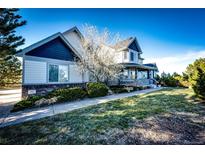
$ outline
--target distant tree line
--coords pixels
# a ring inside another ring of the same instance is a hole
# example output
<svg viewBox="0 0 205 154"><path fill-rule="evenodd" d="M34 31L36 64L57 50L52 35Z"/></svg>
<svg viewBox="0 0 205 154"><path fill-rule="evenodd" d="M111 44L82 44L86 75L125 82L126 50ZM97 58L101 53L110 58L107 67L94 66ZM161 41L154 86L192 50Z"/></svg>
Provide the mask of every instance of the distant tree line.
<svg viewBox="0 0 205 154"><path fill-rule="evenodd" d="M156 78L158 81L162 86L177 87L187 87L192 88L197 96L203 99L205 99L205 58L201 58L196 60L195 61L195 62L191 64L188 65L185 71L181 75L177 73L176 72L172 74L168 73L167 74L163 72L160 77L159 74Z"/></svg>

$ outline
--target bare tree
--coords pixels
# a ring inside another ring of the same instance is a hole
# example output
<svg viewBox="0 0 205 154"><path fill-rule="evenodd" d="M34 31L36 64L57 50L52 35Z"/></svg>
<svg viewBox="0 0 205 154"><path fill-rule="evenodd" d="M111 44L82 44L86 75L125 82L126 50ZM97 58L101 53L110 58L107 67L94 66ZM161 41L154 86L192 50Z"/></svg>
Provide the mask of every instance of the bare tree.
<svg viewBox="0 0 205 154"><path fill-rule="evenodd" d="M113 46L118 40L119 42L119 35L117 34L112 35L108 30L109 29L105 29L101 32L98 30L96 26L86 25L83 26L83 28L84 36L82 44L83 44L84 52L81 59L77 61L77 65L78 65L82 72L88 72L91 77L93 81L101 82L105 82L109 80L111 80L117 77L121 71L122 70L122 66L118 64L117 63L115 57L116 52L115 51L111 46Z"/></svg>

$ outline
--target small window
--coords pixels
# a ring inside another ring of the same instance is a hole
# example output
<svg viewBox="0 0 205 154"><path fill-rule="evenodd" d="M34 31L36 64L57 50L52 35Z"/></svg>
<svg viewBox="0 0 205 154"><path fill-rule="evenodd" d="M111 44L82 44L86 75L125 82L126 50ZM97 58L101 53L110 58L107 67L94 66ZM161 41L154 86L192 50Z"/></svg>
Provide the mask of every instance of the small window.
<svg viewBox="0 0 205 154"><path fill-rule="evenodd" d="M127 59L127 51L124 51L124 59Z"/></svg>
<svg viewBox="0 0 205 154"><path fill-rule="evenodd" d="M125 79L129 78L128 77L129 72L128 71L127 69L124 69L123 74Z"/></svg>
<svg viewBox="0 0 205 154"><path fill-rule="evenodd" d="M132 52L130 52L130 61L134 61L134 53Z"/></svg>
<svg viewBox="0 0 205 154"><path fill-rule="evenodd" d="M68 82L68 66L64 65L49 65L49 82Z"/></svg>
<svg viewBox="0 0 205 154"><path fill-rule="evenodd" d="M58 65L49 65L49 82L58 82Z"/></svg>
<svg viewBox="0 0 205 154"><path fill-rule="evenodd" d="M59 65L59 82L68 82L68 66L64 65Z"/></svg>

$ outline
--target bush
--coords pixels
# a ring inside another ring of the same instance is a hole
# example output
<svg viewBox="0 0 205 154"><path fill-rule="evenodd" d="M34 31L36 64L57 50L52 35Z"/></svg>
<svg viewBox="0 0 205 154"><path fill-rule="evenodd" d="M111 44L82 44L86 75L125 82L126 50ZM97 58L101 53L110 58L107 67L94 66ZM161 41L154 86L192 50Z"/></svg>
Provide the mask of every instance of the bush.
<svg viewBox="0 0 205 154"><path fill-rule="evenodd" d="M52 94L49 94L49 97L58 97L58 101L62 102L63 101L71 101L79 99L85 98L87 94L86 91L81 88L77 87L73 88L64 88L58 89L50 93Z"/></svg>
<svg viewBox="0 0 205 154"><path fill-rule="evenodd" d="M12 110L12 112L21 110L27 108L34 106L35 101L39 100L43 97L41 96L30 96L32 97L28 97L27 99L19 101L17 104L15 104Z"/></svg>
<svg viewBox="0 0 205 154"><path fill-rule="evenodd" d="M76 87L77 88L63 88L55 90L52 92L45 96L32 96L27 98L27 99L20 101L16 104L14 106L12 110L12 112L18 111L23 109L28 108L35 106L35 102L43 98L49 102L49 99L56 97L57 97L57 101L60 102L67 101L71 101L84 98L87 94L86 91L80 88Z"/></svg>
<svg viewBox="0 0 205 154"><path fill-rule="evenodd" d="M117 86L115 87L110 87L111 91L115 93L124 93L129 91L124 87L122 86Z"/></svg>
<svg viewBox="0 0 205 154"><path fill-rule="evenodd" d="M133 91L144 90L144 87L142 86L135 86L134 89L135 90Z"/></svg>
<svg viewBox="0 0 205 154"><path fill-rule="evenodd" d="M182 86L180 82L181 82L181 80L182 76L176 73L176 72L171 75L170 73L167 74L163 72L161 75L161 77L162 78L158 79L161 85L164 86L173 87L177 87Z"/></svg>
<svg viewBox="0 0 205 154"><path fill-rule="evenodd" d="M147 89L152 88L149 86L132 86L134 87L130 86L128 87L120 86L114 86L109 88L115 93L122 93L136 91Z"/></svg>
<svg viewBox="0 0 205 154"><path fill-rule="evenodd" d="M88 83L87 86L88 97L95 97L106 96L108 93L108 88L105 84L101 83Z"/></svg>

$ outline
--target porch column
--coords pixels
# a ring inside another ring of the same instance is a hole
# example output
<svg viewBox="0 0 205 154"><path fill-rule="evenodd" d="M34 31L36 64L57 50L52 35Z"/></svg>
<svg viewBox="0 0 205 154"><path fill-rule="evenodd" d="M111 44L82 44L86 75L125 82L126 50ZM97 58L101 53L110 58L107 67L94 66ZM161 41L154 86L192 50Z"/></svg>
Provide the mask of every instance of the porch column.
<svg viewBox="0 0 205 154"><path fill-rule="evenodd" d="M150 77L149 70L147 70L147 79L151 78Z"/></svg>
<svg viewBox="0 0 205 154"><path fill-rule="evenodd" d="M137 68L135 68L135 78L137 81L138 72Z"/></svg>
<svg viewBox="0 0 205 154"><path fill-rule="evenodd" d="M155 78L154 75L154 69L153 72L153 80Z"/></svg>

